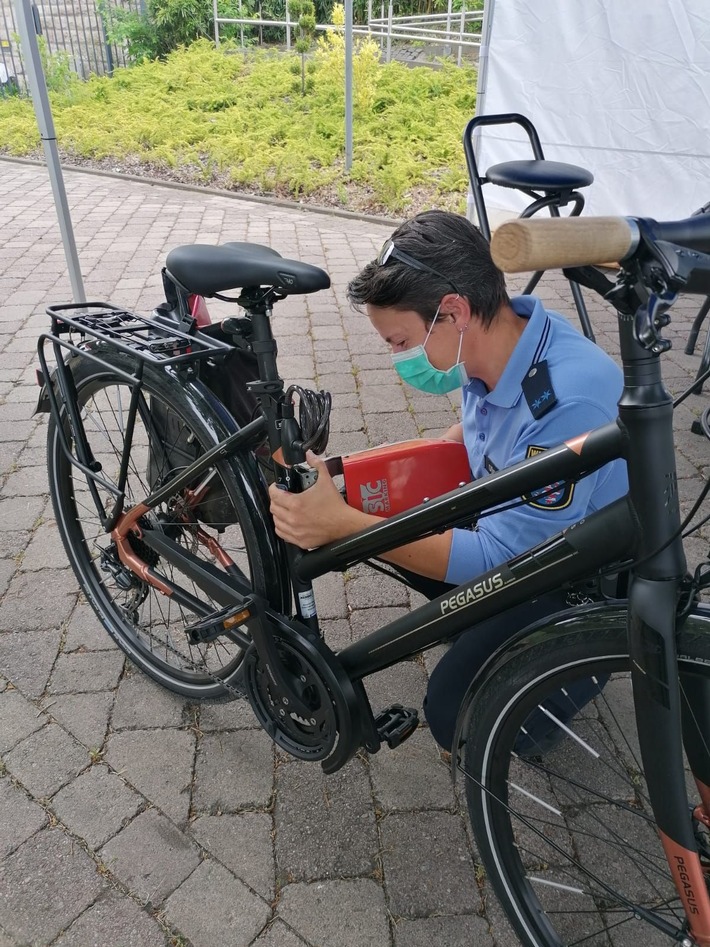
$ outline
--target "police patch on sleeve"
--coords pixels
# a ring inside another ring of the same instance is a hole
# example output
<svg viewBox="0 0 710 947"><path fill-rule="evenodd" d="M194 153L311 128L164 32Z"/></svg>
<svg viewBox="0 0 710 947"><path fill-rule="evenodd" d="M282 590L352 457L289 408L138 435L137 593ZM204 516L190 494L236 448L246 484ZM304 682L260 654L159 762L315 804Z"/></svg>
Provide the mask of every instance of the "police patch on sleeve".
<svg viewBox="0 0 710 947"><path fill-rule="evenodd" d="M569 506L572 501L575 486L574 482L558 481L548 486L532 491L528 494L524 494L522 498L528 506L543 510L560 510ZM531 445L527 449L526 460L543 452L547 448Z"/></svg>

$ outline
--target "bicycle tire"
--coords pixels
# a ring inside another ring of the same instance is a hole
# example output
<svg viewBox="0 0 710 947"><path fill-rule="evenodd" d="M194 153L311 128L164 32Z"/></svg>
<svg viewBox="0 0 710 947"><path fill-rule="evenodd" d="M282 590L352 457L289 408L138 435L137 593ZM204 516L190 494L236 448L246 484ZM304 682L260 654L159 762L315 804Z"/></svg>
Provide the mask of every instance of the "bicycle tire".
<svg viewBox="0 0 710 947"><path fill-rule="evenodd" d="M463 730L465 741L459 756L470 820L488 881L521 942L526 945L601 944L645 945L682 939L685 919L656 830L646 791L636 738L624 610L604 614L598 612L566 621L547 634L543 628L497 659L471 698ZM710 689L710 616L691 616L679 637L681 684L700 679ZM582 707L568 696L596 678L596 696ZM568 727L567 733L539 709L543 705ZM691 802L696 789L686 764L686 781ZM696 831L704 840L707 834L696 824Z"/></svg>
<svg viewBox="0 0 710 947"><path fill-rule="evenodd" d="M188 642L183 627L201 618L131 574L131 588L121 589L117 580L128 581L90 498L84 475L70 463L61 448L55 421L50 417L47 439L49 484L57 524L68 558L85 596L115 643L148 675L167 688L189 699L231 700L241 695L240 678L243 652L235 642L221 638L199 647ZM244 455L219 460L202 478L213 475L206 501L194 507L194 523L178 518L176 498L171 498L151 514L150 527L172 531L173 537L218 565L197 537L199 529L215 537L226 551L235 550L233 557L255 589L280 611L287 606L288 587L280 570L277 541L268 518L267 501L262 483ZM172 372L146 367L134 434L125 506L129 507L147 496L159 473L162 484L170 480L178 440L200 454L226 438L236 427L200 382L179 380ZM82 355L69 360L90 446L101 467L101 476L115 480L131 388L113 369L131 372L135 366L129 355L101 350L102 364ZM158 449L150 446L155 437L155 417L159 409L170 417L173 442ZM188 580L178 578L163 560L151 563L179 582L213 612L222 607ZM216 512L232 511L229 523L215 522ZM104 487L99 490L108 510L113 500ZM148 561L152 552L145 547L138 553ZM150 468L159 455L163 469Z"/></svg>

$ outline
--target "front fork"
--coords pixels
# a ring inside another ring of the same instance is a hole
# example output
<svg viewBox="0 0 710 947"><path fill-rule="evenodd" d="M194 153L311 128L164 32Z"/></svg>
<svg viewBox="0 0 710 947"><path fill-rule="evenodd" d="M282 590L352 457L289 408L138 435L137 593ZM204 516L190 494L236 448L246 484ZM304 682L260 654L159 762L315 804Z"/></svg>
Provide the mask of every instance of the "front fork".
<svg viewBox="0 0 710 947"><path fill-rule="evenodd" d="M652 297L630 317L621 313L619 327L625 386L619 404L620 420L629 436L627 457L630 488L640 525L637 566L633 569L629 592L628 633L634 701L643 770L646 777L649 798L672 877L688 921L687 942L710 947L710 901L704 868L699 855L696 829L710 817L710 761L705 737L710 731L710 686L679 668L677 649L678 602L687 566L682 543L673 433L673 402L661 379L659 353L666 347L659 343L658 331L667 321L658 316L658 299ZM692 818L685 781L684 746L702 801ZM638 328L653 329L650 342Z"/></svg>
<svg viewBox="0 0 710 947"><path fill-rule="evenodd" d="M637 577L633 581L629 596L629 640L634 698L641 755L651 804L672 877L688 919L690 940L706 947L710 944L710 899L706 882L706 872L700 858L685 784L684 745L700 792L701 803L693 817L705 824L710 801L707 747L700 735L709 731L703 726L710 716L710 689L705 680L678 673L675 627L679 580L660 581Z"/></svg>

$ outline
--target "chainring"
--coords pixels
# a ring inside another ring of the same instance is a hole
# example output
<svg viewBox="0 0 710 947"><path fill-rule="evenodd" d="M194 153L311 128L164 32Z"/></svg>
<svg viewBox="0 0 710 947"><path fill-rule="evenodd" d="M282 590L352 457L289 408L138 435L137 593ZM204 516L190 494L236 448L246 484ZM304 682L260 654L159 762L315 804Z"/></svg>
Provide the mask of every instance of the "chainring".
<svg viewBox="0 0 710 947"><path fill-rule="evenodd" d="M266 670L254 644L247 650L244 660L244 688L258 721L279 747L298 759L316 761L333 757L333 766L328 766L327 771L340 768L359 746L359 713L349 681L343 678L336 657L319 641L311 642L294 630L281 627L272 631L278 654L291 687L309 709L309 717L301 717L291 710Z"/></svg>

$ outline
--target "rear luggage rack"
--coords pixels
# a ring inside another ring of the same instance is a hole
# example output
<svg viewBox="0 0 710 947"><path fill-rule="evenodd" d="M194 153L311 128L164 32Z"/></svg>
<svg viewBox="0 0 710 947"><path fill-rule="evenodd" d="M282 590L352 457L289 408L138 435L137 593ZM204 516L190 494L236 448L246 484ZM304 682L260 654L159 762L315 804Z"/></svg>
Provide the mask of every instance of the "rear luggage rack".
<svg viewBox="0 0 710 947"><path fill-rule="evenodd" d="M163 365L174 365L227 354L232 346L198 332L190 333L180 330L177 324L159 317L148 318L101 301L81 304L66 304L50 306L46 310L52 321L52 334L43 336L45 340L55 341L68 348L73 348L55 337L74 332L108 343L114 348L146 362Z"/></svg>
<svg viewBox="0 0 710 947"><path fill-rule="evenodd" d="M145 366L188 368L194 363L207 358L220 359L232 351L232 346L196 331L183 331L178 323L159 317L147 318L109 303L89 302L78 304L64 304L47 307L46 313L51 317L51 332L41 334L38 341L38 355L44 384L61 449L72 465L82 471L104 528L109 531L114 527L123 509L134 425L141 398ZM73 376L64 356L66 352L86 358L109 370L113 376L130 386L131 396L125 419L125 433L120 469L116 483L107 479L94 457L84 425ZM125 369L106 359L107 352L121 352L133 358ZM98 492L100 486L115 499L109 512ZM53 373L48 366L45 349L49 342L57 365Z"/></svg>

